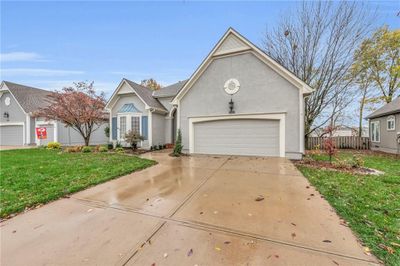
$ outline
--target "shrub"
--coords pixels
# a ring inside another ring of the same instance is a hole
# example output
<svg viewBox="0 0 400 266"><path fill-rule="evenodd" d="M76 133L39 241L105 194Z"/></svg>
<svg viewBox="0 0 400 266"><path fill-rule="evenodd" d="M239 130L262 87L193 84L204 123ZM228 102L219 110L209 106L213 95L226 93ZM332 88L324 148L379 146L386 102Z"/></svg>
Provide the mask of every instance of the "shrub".
<svg viewBox="0 0 400 266"><path fill-rule="evenodd" d="M108 147L102 146L100 146L98 150L100 152L108 152Z"/></svg>
<svg viewBox="0 0 400 266"><path fill-rule="evenodd" d="M334 168L343 169L348 169L352 168L352 165L350 161L345 159L341 159L337 158L336 161L335 161L331 164L336 167Z"/></svg>
<svg viewBox="0 0 400 266"><path fill-rule="evenodd" d="M336 146L334 141L332 137L333 129L334 131L333 127L329 126L325 129L325 131L329 136L324 141L324 147L325 151L329 157L330 164L331 162L332 164L332 158L337 152Z"/></svg>
<svg viewBox="0 0 400 266"><path fill-rule="evenodd" d="M82 148L81 146L76 146L72 147L68 147L66 150L66 152L70 153L81 152Z"/></svg>
<svg viewBox="0 0 400 266"><path fill-rule="evenodd" d="M119 147L115 149L115 152L120 153L124 153L125 152L124 148L120 147Z"/></svg>
<svg viewBox="0 0 400 266"><path fill-rule="evenodd" d="M112 150L113 148L113 144L112 143L108 143L107 146L109 150Z"/></svg>
<svg viewBox="0 0 400 266"><path fill-rule="evenodd" d="M364 161L361 156L355 155L353 155L352 159L350 161L351 166L354 168L359 168L364 166Z"/></svg>
<svg viewBox="0 0 400 266"><path fill-rule="evenodd" d="M104 129L105 136L108 138L110 137L110 127L108 126L107 125Z"/></svg>
<svg viewBox="0 0 400 266"><path fill-rule="evenodd" d="M47 145L47 149L59 149L61 148L61 144L58 142L49 142Z"/></svg>
<svg viewBox="0 0 400 266"><path fill-rule="evenodd" d="M137 149L137 143L145 139L144 138L144 137L140 135L141 134L137 131L131 130L125 134L125 141L129 143L134 151L135 150Z"/></svg>
<svg viewBox="0 0 400 266"><path fill-rule="evenodd" d="M92 152L92 148L88 146L83 146L85 147L82 147L81 151L84 153L88 153Z"/></svg>
<svg viewBox="0 0 400 266"><path fill-rule="evenodd" d="M178 132L176 141L175 146L173 152L173 156L175 156L179 157L181 154L183 146L182 145L182 138L180 129L178 129Z"/></svg>
<svg viewBox="0 0 400 266"><path fill-rule="evenodd" d="M115 146L115 148L122 148L122 144L118 141Z"/></svg>
<svg viewBox="0 0 400 266"><path fill-rule="evenodd" d="M158 145L158 149L161 150L163 149L163 145Z"/></svg>

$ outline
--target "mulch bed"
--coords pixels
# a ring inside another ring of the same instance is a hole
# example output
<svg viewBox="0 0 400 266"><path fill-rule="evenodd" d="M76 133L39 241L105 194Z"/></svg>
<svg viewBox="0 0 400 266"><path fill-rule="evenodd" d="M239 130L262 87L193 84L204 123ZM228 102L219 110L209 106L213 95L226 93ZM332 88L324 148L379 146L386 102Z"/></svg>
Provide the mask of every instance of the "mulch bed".
<svg viewBox="0 0 400 266"><path fill-rule="evenodd" d="M375 169L368 168L362 167L357 168L353 167L346 168L342 167L338 167L331 163L326 161L321 161L313 160L307 159L309 160L294 161L295 166L296 165L301 165L312 168L324 170L328 170L337 171L354 174L369 175L369 174L376 175L380 175L384 174L384 173Z"/></svg>

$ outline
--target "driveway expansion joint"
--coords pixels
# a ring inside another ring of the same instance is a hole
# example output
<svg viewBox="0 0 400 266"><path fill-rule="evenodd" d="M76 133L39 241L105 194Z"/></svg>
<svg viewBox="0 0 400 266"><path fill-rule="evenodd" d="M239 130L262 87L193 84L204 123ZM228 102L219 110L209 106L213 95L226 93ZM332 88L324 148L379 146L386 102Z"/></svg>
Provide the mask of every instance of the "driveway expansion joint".
<svg viewBox="0 0 400 266"><path fill-rule="evenodd" d="M121 205L107 205L109 204L99 205L97 201L75 198L76 199L86 205L94 207L108 208L124 212L128 212L159 219L164 222L155 229L147 239L141 244L139 249L135 249L132 255L121 265L126 265L139 251L167 222L170 223L195 229L207 232L212 231L235 236L249 238L255 240L301 249L321 254L332 255L338 257L380 265L379 263L350 255L328 251L308 246L302 245L298 243L289 242L277 239L271 238L270 237L242 231L220 226L188 220L177 219L172 217L174 215L164 216L154 214L130 207Z"/></svg>

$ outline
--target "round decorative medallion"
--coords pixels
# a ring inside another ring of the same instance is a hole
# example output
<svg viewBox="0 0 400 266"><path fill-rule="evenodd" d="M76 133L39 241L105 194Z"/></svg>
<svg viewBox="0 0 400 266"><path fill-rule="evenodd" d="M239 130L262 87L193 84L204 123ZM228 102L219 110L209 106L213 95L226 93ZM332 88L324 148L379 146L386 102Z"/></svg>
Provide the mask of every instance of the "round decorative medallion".
<svg viewBox="0 0 400 266"><path fill-rule="evenodd" d="M8 106L9 106L11 102L10 97L6 97L5 100L5 105Z"/></svg>
<svg viewBox="0 0 400 266"><path fill-rule="evenodd" d="M233 78L228 80L227 80L224 85L224 89L226 93L232 95L238 92L240 88L240 84L238 80Z"/></svg>

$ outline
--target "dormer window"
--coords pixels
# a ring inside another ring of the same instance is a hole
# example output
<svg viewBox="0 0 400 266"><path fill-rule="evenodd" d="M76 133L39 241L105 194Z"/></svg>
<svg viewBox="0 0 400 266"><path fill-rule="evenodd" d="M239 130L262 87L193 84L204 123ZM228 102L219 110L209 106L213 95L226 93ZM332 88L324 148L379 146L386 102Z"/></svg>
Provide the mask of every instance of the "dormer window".
<svg viewBox="0 0 400 266"><path fill-rule="evenodd" d="M387 119L387 130L390 131L394 131L396 126L395 125L395 116L391 115L393 116L389 116Z"/></svg>

